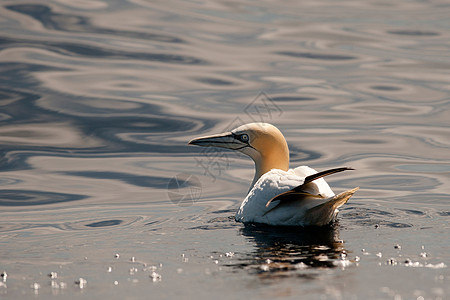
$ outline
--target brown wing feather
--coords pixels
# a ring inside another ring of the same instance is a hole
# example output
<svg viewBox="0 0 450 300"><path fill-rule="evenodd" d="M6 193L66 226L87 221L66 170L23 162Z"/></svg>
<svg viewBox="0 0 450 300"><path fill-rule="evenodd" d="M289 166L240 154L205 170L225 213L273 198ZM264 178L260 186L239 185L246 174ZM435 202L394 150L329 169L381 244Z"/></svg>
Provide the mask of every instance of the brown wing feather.
<svg viewBox="0 0 450 300"><path fill-rule="evenodd" d="M280 194L271 199L265 204L267 208L270 204L270 203L276 200L280 200L279 204L270 210L270 211L277 207L281 202L296 200L300 200L302 195L310 197L323 198L323 196L319 195L315 195L308 193L304 191L305 186L313 181L326 176L340 172L348 170L354 170L353 168L345 167L331 169L323 171L317 173L306 177L302 184L286 192Z"/></svg>
<svg viewBox="0 0 450 300"><path fill-rule="evenodd" d="M278 204L263 214L265 215L275 209L279 206L281 202L284 204L286 204L290 202L297 202L305 200L309 198L318 198L322 199L325 198L321 195L316 195L305 192L302 191L298 192L292 190L285 192L275 197L268 201L266 205L267 208L271 202L275 200L282 200Z"/></svg>

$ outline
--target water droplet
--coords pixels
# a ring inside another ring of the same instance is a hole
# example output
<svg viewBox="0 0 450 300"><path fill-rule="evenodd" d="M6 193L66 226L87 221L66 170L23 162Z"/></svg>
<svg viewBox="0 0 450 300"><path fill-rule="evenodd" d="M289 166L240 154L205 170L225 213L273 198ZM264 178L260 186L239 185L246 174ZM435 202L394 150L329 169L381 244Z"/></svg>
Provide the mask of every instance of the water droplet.
<svg viewBox="0 0 450 300"><path fill-rule="evenodd" d="M114 257L115 257L117 260L120 256L117 252Z"/></svg>
<svg viewBox="0 0 450 300"><path fill-rule="evenodd" d="M387 264L392 265L397 265L397 261L393 258L389 258L391 259L388 259Z"/></svg>
<svg viewBox="0 0 450 300"><path fill-rule="evenodd" d="M379 252L375 255L380 258L382 257L382 253L380 252Z"/></svg>
<svg viewBox="0 0 450 300"><path fill-rule="evenodd" d="M58 281L53 280L52 279L51 284L52 289L59 289L60 287L58 283L56 282Z"/></svg>
<svg viewBox="0 0 450 300"><path fill-rule="evenodd" d="M112 267L108 267L107 270L108 273L112 272Z"/></svg>
<svg viewBox="0 0 450 300"><path fill-rule="evenodd" d="M131 257L130 261L131 259L131 262L135 262L135 257Z"/></svg>
<svg viewBox="0 0 450 300"><path fill-rule="evenodd" d="M261 265L260 268L261 270L266 272L270 270L270 269L269 265L265 264Z"/></svg>
<svg viewBox="0 0 450 300"><path fill-rule="evenodd" d="M401 248L402 247L398 244L396 244L395 246L394 244L394 249L396 249L400 250Z"/></svg>
<svg viewBox="0 0 450 300"><path fill-rule="evenodd" d="M149 276L151 277L153 282L156 282L161 281L162 277L161 275L155 272L151 272L153 273Z"/></svg>
<svg viewBox="0 0 450 300"><path fill-rule="evenodd" d="M308 267L305 263L301 262L299 264L298 262L295 266L296 269L304 269Z"/></svg>
<svg viewBox="0 0 450 300"><path fill-rule="evenodd" d="M116 286L120 283L118 281L114 281L114 285Z"/></svg>
<svg viewBox="0 0 450 300"><path fill-rule="evenodd" d="M75 285L76 283L79 287L81 289L85 288L87 284L87 280L83 278L79 278L76 282L75 280Z"/></svg>
<svg viewBox="0 0 450 300"><path fill-rule="evenodd" d="M422 258L425 258L429 255L425 252L421 252L420 255Z"/></svg>
<svg viewBox="0 0 450 300"><path fill-rule="evenodd" d="M4 272L6 271L2 272L0 276L2 277L2 281L5 282L6 282L7 276L8 276L6 272Z"/></svg>

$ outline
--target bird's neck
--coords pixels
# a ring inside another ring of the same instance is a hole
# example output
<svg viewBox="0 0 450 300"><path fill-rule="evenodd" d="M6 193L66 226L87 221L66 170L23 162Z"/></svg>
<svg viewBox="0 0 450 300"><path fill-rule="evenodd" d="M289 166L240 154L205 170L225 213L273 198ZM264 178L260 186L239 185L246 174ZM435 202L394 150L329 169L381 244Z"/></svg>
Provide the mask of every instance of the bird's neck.
<svg viewBox="0 0 450 300"><path fill-rule="evenodd" d="M255 165L255 175L252 183L250 187L250 191L254 185L258 180L261 176L273 169L279 169L284 171L288 171L289 167L289 151L286 144L286 147L281 147L283 148L277 150L258 157L254 159Z"/></svg>

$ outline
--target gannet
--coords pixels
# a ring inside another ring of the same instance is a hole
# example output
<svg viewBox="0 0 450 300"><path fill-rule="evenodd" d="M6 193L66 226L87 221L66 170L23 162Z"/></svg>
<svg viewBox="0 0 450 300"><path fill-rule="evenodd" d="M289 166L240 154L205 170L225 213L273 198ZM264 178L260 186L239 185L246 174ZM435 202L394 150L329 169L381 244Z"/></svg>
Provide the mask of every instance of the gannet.
<svg viewBox="0 0 450 300"><path fill-rule="evenodd" d="M236 221L246 223L259 223L279 226L321 226L331 224L336 218L339 207L346 203L351 196L355 193L358 187L335 195L323 177L331 174L354 169L345 167L318 172L307 166L301 166L294 169L289 169L289 151L287 143L282 133L273 125L266 123L249 123L236 128L229 132L192 139L188 144L206 147L217 147L231 149L244 153L254 160L255 168L255 175L247 194L235 216Z"/></svg>

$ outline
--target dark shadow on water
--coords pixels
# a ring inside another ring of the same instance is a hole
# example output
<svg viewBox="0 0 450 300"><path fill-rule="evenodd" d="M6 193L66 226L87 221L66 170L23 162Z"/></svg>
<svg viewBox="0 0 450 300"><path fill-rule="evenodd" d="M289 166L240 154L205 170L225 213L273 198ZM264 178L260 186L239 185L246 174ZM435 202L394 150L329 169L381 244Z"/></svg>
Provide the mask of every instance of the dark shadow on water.
<svg viewBox="0 0 450 300"><path fill-rule="evenodd" d="M201 59L195 57L166 53L136 52L127 52L103 47L62 42L56 42L28 39L10 39L3 37L0 40L0 47L5 48L28 47L48 50L63 55L75 57L101 58L104 59L129 59L147 61L154 61L168 63L181 64L205 65L209 63Z"/></svg>
<svg viewBox="0 0 450 300"><path fill-rule="evenodd" d="M277 54L283 55L291 57L318 60L325 61L341 61L352 60L357 59L357 57L348 55L332 54L321 54L317 53L299 52L283 51L280 51L275 53Z"/></svg>
<svg viewBox="0 0 450 300"><path fill-rule="evenodd" d="M237 261L229 265L236 269L243 269L264 279L269 279L280 277L292 276L312 279L315 275L305 271L313 268L332 268L337 267L335 263L345 251L343 242L339 238L339 229L338 224L322 227L310 227L306 228L298 227L278 227L250 224L241 229L242 235L255 244L255 250L250 253L236 255Z"/></svg>
<svg viewBox="0 0 450 300"><path fill-rule="evenodd" d="M76 201L81 200L87 198L87 196L83 195L49 192L42 191L38 191L10 190L0 190L0 206L17 206L38 205L51 204L72 201Z"/></svg>
<svg viewBox="0 0 450 300"><path fill-rule="evenodd" d="M104 220L106 221L101 221L88 224L87 224L84 226L96 228L102 227L106 227L119 225L124 222L121 220Z"/></svg>
<svg viewBox="0 0 450 300"><path fill-rule="evenodd" d="M55 30L68 32L89 33L105 34L117 36L149 40L168 43L185 43L185 41L179 38L165 34L157 34L145 32L137 32L105 28L93 25L87 17L75 15L76 14L65 14L53 11L49 6L38 4L18 4L16 5L7 5L5 8L15 12L21 13L29 16L40 22L45 28Z"/></svg>

